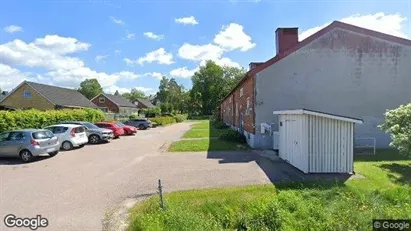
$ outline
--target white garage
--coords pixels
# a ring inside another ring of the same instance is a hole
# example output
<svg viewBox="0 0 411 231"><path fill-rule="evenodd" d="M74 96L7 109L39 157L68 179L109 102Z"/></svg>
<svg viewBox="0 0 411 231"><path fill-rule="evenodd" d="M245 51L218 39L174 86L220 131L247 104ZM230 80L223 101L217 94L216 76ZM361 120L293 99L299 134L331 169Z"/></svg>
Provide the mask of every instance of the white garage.
<svg viewBox="0 0 411 231"><path fill-rule="evenodd" d="M354 137L354 123L362 124L363 120L359 119L336 115L304 109L292 110L274 111L273 115L279 115L279 157L288 162L305 173L353 173Z"/></svg>

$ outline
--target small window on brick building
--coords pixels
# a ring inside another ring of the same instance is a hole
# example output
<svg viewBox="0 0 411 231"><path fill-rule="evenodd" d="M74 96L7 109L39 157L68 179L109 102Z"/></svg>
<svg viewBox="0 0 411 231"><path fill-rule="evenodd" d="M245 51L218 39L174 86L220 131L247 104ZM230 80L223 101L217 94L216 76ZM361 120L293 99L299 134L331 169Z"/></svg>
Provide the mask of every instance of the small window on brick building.
<svg viewBox="0 0 411 231"><path fill-rule="evenodd" d="M230 104L232 101L232 97L230 95L229 102Z"/></svg>
<svg viewBox="0 0 411 231"><path fill-rule="evenodd" d="M251 109L250 104L250 97L247 97L246 101L247 105L245 114L248 115L249 115L251 110L249 109Z"/></svg>
<svg viewBox="0 0 411 231"><path fill-rule="evenodd" d="M243 88L241 88L240 91L240 97L244 96L243 95Z"/></svg>
<svg viewBox="0 0 411 231"><path fill-rule="evenodd" d="M100 97L99 99L99 103L105 103L105 98L104 97Z"/></svg>

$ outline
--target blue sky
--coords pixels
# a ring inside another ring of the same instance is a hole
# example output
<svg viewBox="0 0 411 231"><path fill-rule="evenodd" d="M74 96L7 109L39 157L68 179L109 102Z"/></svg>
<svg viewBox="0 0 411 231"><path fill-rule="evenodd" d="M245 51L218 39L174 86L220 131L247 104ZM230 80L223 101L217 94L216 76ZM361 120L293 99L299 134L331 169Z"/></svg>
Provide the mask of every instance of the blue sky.
<svg viewBox="0 0 411 231"><path fill-rule="evenodd" d="M4 0L0 9L0 88L9 90L25 79L68 87L77 87L80 82L86 78L98 78L106 91L111 92L118 90L123 92L135 87L151 94L157 90L160 76L175 77L178 82L189 88L191 84L190 75L207 59L213 59L219 64L247 67L251 61L264 61L274 56L275 49L274 30L279 27L299 27L300 39L313 33L334 20L339 20L376 30L407 38L411 38L411 1L254 1L217 0L213 1L166 1L108 0L40 1Z"/></svg>

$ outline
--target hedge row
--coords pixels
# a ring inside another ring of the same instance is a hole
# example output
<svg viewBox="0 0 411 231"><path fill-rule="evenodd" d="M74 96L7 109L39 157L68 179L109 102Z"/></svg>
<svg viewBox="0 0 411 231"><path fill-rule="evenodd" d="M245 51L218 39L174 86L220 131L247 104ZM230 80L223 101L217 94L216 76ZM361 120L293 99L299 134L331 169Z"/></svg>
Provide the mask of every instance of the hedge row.
<svg viewBox="0 0 411 231"><path fill-rule="evenodd" d="M20 129L31 128L43 128L50 125L56 124L62 121L80 121L97 122L105 120L105 115L101 110L93 109L72 109L58 110L40 111L32 109L30 110L4 111L0 111L0 132Z"/></svg>
<svg viewBox="0 0 411 231"><path fill-rule="evenodd" d="M174 116L164 116L160 117L150 118L150 122L151 121L155 123L159 126L169 125L170 124L183 122L183 121L187 120L187 115L182 114L178 114Z"/></svg>

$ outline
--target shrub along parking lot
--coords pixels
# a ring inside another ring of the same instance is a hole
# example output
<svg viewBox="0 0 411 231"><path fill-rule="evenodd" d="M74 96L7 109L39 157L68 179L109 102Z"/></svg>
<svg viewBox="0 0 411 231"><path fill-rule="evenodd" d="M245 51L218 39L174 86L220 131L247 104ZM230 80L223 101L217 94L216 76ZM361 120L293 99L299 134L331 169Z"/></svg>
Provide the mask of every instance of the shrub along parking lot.
<svg viewBox="0 0 411 231"><path fill-rule="evenodd" d="M159 207L159 200L157 195L139 204L131 210L131 224L128 230L342 230L372 230L372 219L411 219L411 160L400 156L391 150L385 152L378 152L376 156L358 158L355 163L356 172L362 174L366 178L346 181L345 183L328 183L320 182L308 184L284 184L201 190L195 190L176 192L165 195L166 210L162 211ZM390 161L386 158L395 159L395 161Z"/></svg>
<svg viewBox="0 0 411 231"><path fill-rule="evenodd" d="M4 111L0 111L0 132L12 130L22 129L29 128L41 128L58 123L62 121L80 121L97 122L105 120L105 115L101 110L93 109L75 109L55 110L41 111L32 109L30 110Z"/></svg>

